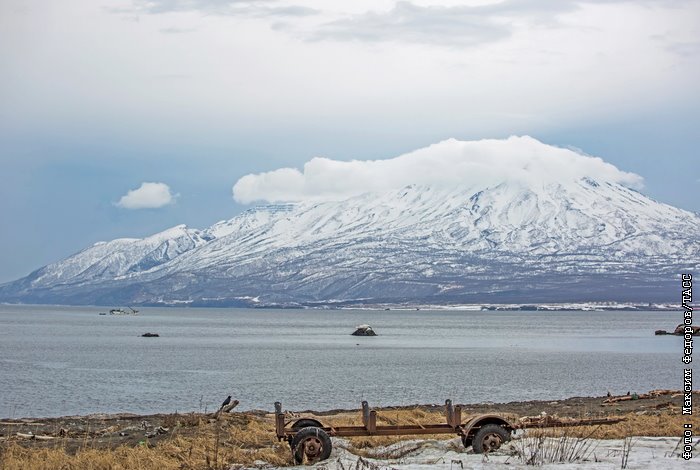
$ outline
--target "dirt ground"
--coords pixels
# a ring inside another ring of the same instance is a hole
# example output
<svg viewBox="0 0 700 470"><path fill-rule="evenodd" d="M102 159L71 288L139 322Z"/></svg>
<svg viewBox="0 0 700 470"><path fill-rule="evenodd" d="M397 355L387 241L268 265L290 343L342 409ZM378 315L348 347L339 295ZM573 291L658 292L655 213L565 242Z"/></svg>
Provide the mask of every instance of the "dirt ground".
<svg viewBox="0 0 700 470"><path fill-rule="evenodd" d="M26 448L55 448L59 446L67 453L71 454L87 447L94 449L114 449L120 446L135 447L141 446L154 447L162 442L176 437L194 438L201 434L203 428L217 422L211 414L190 413L176 414L135 415L130 414L73 416L56 418L12 419L0 420L0 444L16 443ZM606 397L576 397L554 401L527 401L521 402L464 404L462 417L465 421L471 414L494 413L506 416L513 420L526 416L537 416L545 413L550 416L581 418L590 418L624 416L679 417L683 398L680 392L642 399L627 399L610 404L605 404ZM442 422L441 415L444 411L444 405L415 405L377 409L378 416L386 422L392 422L392 416L399 420L409 418L425 422ZM267 411L254 411L238 412L234 410L221 420L228 430L245 429L252 425L268 430L274 439L274 415ZM289 419L305 416L314 416L324 423L345 422L359 419L359 410L332 410L320 412L306 411L288 412ZM662 428L655 434L652 430L646 435L666 435Z"/></svg>

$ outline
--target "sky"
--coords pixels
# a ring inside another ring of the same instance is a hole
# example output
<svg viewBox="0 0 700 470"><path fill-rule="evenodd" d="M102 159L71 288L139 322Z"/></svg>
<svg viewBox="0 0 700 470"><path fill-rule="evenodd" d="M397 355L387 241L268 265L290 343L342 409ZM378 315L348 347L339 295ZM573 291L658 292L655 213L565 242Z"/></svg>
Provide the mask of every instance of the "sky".
<svg viewBox="0 0 700 470"><path fill-rule="evenodd" d="M0 263L0 283L12 280L104 239L146 236L182 223L199 229L236 215L255 200L275 199L268 193L234 199L234 186L248 176L283 170L302 175L306 164L324 162L345 168L343 162L388 160L453 138L462 141L529 136L543 143L599 157L623 174L638 175L634 182L649 197L691 211L700 211L700 173L696 149L700 126L697 110L700 103L700 0L436 0L432 1L230 0L0 0Z"/></svg>

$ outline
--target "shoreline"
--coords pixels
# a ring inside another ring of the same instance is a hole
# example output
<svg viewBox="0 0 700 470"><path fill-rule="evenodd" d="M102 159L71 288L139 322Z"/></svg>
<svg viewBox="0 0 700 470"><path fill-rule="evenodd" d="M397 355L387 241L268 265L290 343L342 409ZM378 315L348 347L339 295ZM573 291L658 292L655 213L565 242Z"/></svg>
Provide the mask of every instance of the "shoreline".
<svg viewBox="0 0 700 470"><path fill-rule="evenodd" d="M238 411L234 409L229 413L196 413L144 414L96 414L50 418L30 418L0 419L0 463L12 462L5 468L21 468L27 470L55 468L86 468L96 461L105 463L104 468L122 469L137 468L181 469L232 468L259 468L263 465L276 468L293 465L289 444L276 438L274 412L266 410ZM463 423L473 415L495 413L514 423L525 417L594 418L624 418L619 424L549 428L550 437L570 436L575 439L595 439L615 445L621 440L634 436L649 439L677 439L682 435L684 423L691 421L693 428L700 428L700 417L680 415L683 398L679 391L658 391L663 393L634 394L619 396L572 397L561 400L541 400L462 404ZM387 449L434 449L435 459L454 454L454 458L481 460L453 434L436 436L382 436L335 439L337 449L328 464L344 459L346 468L357 459L375 459L378 464L386 464ZM377 422L383 425L444 423L444 403L373 408L377 411ZM361 425L359 406L355 409L339 409L315 411L286 411L288 421L303 417L315 418L327 426ZM506 458L512 449L494 453L494 458ZM419 452L412 457L422 462L426 457ZM548 432L532 428L525 434Z"/></svg>
<svg viewBox="0 0 700 470"><path fill-rule="evenodd" d="M616 402L614 406L602 403L610 397L604 396L576 396L560 399L524 400L505 402L454 403L461 405L465 413L470 414L496 412L519 414L540 409L550 414L556 413L561 416L572 417L583 410L589 414L602 414L610 407L622 412L635 411L666 403L670 406L680 406L682 402L682 390L675 390L670 393L653 398L632 399ZM129 412L73 414L57 416L0 417L0 423L49 422L64 420L106 420L160 417L164 416L195 415L207 416L212 413L191 410L160 413L133 413ZM284 408L293 415L331 416L359 412L360 403L357 408L334 408L322 410L305 409L300 410ZM379 406L372 408L379 412L383 411L412 410L416 409L428 412L442 412L445 404L416 404ZM236 413L262 417L272 415L272 406L270 410L259 409L241 410L235 409ZM650 391L646 393L634 393L634 395L643 396L656 391ZM700 396L700 390L692 392Z"/></svg>

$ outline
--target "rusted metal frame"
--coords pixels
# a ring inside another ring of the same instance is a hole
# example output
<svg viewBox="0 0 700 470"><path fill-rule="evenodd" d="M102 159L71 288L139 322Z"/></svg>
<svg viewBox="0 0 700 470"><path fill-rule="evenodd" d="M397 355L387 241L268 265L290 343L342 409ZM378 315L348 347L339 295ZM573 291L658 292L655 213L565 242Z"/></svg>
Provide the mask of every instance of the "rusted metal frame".
<svg viewBox="0 0 700 470"><path fill-rule="evenodd" d="M370 413L370 409L367 401L362 401L361 405L362 413L362 418L363 424L366 428L368 426Z"/></svg>
<svg viewBox="0 0 700 470"><path fill-rule="evenodd" d="M286 438L285 426L286 424L285 420L285 416L282 410L282 406L281 402L275 402L274 407L275 405L275 424L276 434L279 441Z"/></svg>
<svg viewBox="0 0 700 470"><path fill-rule="evenodd" d="M369 406L367 401L362 401L362 415L363 425L367 433L366 435L373 435L377 429L376 420L377 416L375 410L371 410Z"/></svg>
<svg viewBox="0 0 700 470"><path fill-rule="evenodd" d="M282 439L286 437L285 422L285 417L283 413L278 413L275 418L275 422L276 432L278 439Z"/></svg>
<svg viewBox="0 0 700 470"><path fill-rule="evenodd" d="M453 406L451 400L446 400L446 408L445 412L447 424L409 425L377 426L377 412L371 409L366 401L362 401L362 416L363 426L325 426L321 428L332 437L346 437L380 435L380 436L401 435L457 434L462 435L464 431L461 421L461 405ZM275 402L275 426L278 439L290 439L299 431L285 428L287 423L280 402Z"/></svg>
<svg viewBox="0 0 700 470"><path fill-rule="evenodd" d="M445 424L436 424L432 425L412 425L390 426L376 426L370 435L366 426L359 426L323 427L322 429L332 437L350 437L374 435L380 436L399 435L416 435L439 434L453 434L457 432L452 426ZM298 431L289 429L285 431L285 435L289 437L295 435Z"/></svg>
<svg viewBox="0 0 700 470"><path fill-rule="evenodd" d="M412 425L408 426L379 426L374 429L370 435L382 436L401 435L417 435L440 434L451 434L455 433L455 429L448 425L431 425L425 426ZM368 436L368 431L362 427L358 427L354 429L350 428L336 428L333 435L339 437Z"/></svg>
<svg viewBox="0 0 700 470"><path fill-rule="evenodd" d="M448 398L445 402L445 412L447 424L455 428L459 427L461 424L461 415L462 409L461 405L453 406L452 401Z"/></svg>

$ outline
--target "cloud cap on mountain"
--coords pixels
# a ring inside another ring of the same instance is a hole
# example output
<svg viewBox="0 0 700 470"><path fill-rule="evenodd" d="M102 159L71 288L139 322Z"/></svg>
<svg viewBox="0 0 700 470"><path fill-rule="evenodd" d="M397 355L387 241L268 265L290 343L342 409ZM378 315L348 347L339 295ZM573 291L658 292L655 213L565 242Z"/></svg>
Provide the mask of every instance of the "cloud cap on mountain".
<svg viewBox="0 0 700 470"><path fill-rule="evenodd" d="M632 188L641 188L643 180L639 175L623 171L597 157L587 155L580 151L548 145L528 136L514 136L502 140L488 139L473 141L446 140L391 159L339 161L320 157L314 158L304 164L303 172L293 168L285 168L263 173L247 175L239 179L233 187L233 197L237 202L246 204L258 201L277 202L300 201L314 199L336 199L369 192L397 189L412 184L446 187L456 186L485 187L508 181L529 185L574 182L586 177L602 182L619 183Z"/></svg>

